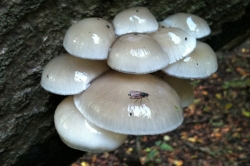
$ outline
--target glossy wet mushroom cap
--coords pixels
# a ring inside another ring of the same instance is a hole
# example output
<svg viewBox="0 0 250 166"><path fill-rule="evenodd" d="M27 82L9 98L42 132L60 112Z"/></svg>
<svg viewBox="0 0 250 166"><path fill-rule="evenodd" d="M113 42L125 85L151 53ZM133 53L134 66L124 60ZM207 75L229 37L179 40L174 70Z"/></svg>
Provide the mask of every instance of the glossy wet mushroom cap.
<svg viewBox="0 0 250 166"><path fill-rule="evenodd" d="M161 70L166 74L181 78L205 78L216 72L216 71L218 67L216 54L215 53L210 46L202 42L197 41L197 43L196 47L192 53L191 53L185 58L177 62L170 65L169 66Z"/></svg>
<svg viewBox="0 0 250 166"><path fill-rule="evenodd" d="M98 127L87 121L77 109L74 104L72 95L63 100L58 106L55 112L54 118L55 124L56 129L60 137L65 144L74 149L85 151L98 153L103 152L112 151L116 149L126 140L127 136L122 134L114 133Z"/></svg>
<svg viewBox="0 0 250 166"><path fill-rule="evenodd" d="M113 20L113 23L115 30L116 35L120 36L128 33L147 33L156 31L158 28L158 24L154 16L153 15L147 8L143 7L133 7L120 12L120 13L117 14Z"/></svg>
<svg viewBox="0 0 250 166"><path fill-rule="evenodd" d="M169 60L167 55L162 49L158 43L151 37L145 34L130 34L119 37L114 44L113 44L109 54L108 61L108 65L113 69L121 72L135 74L143 74L153 72L161 69L165 67L169 64Z"/></svg>
<svg viewBox="0 0 250 166"><path fill-rule="evenodd" d="M82 59L72 56L68 54L64 54L59 56L58 56L51 60L45 67L42 73L41 84L42 87L46 90L53 93L61 95L68 95L77 94L88 88L89 85L91 81L110 69L105 62L101 61L96 61L84 59Z"/></svg>
<svg viewBox="0 0 250 166"><path fill-rule="evenodd" d="M109 49L112 44L115 40L115 35L113 27L109 22L101 18L86 18L84 19L79 21L71 26L66 33L65 37L64 38L63 45L67 52L77 57L88 59L106 59L108 55Z"/></svg>
<svg viewBox="0 0 250 166"><path fill-rule="evenodd" d="M132 75L111 71L96 79L88 89L84 93L74 96L74 102L76 106L85 117L94 124L100 127L117 133L137 135L158 134L167 132L175 129L180 126L183 120L183 113L179 97L176 93L166 82L159 78L150 74L140 75ZM138 97L138 91L146 93L150 96L136 100L135 95Z"/></svg>
<svg viewBox="0 0 250 166"><path fill-rule="evenodd" d="M160 22L160 25L158 31L150 34L151 37L159 43L162 48L167 54L169 58L169 63L171 64L185 57L194 50L194 49L196 45L196 38L192 37L190 34L179 28L168 28L163 25Z"/></svg>
<svg viewBox="0 0 250 166"><path fill-rule="evenodd" d="M171 27L175 27L180 28L187 32L194 37L199 38L205 37L211 33L211 31L206 21L202 18L198 16L188 13L177 13L168 17L162 21L166 26Z"/></svg>

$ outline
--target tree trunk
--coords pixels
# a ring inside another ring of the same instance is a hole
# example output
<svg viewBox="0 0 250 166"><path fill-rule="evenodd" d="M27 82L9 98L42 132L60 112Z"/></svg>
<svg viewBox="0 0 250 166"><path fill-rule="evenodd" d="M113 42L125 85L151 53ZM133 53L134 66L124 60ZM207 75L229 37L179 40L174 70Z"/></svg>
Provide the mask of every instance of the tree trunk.
<svg viewBox="0 0 250 166"><path fill-rule="evenodd" d="M88 17L101 17L110 21L120 11L127 8L137 6L145 6L153 13L158 21L160 21L169 15L179 12L187 12L195 14L205 19L211 27L213 33L204 40L217 50L234 38L243 33L250 28L250 0L222 0L218 1L192 0L126 0L119 1L109 0L87 0L83 1L77 0L11 0L1 0L0 5L0 95L0 162L2 166L15 165L59 165L59 163L65 163L70 162L83 153L69 148L61 142L55 130L53 119L54 111L58 104L64 97L58 96L45 91L40 85L41 72L50 59L65 51L61 44L65 33L72 23L81 19Z"/></svg>

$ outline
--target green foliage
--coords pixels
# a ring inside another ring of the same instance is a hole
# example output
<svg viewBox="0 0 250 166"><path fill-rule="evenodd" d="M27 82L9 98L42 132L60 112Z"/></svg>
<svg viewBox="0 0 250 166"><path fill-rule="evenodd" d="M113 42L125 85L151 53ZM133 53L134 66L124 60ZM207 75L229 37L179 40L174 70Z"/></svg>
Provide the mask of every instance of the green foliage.
<svg viewBox="0 0 250 166"><path fill-rule="evenodd" d="M153 160L159 153L160 152L156 149L152 149L148 154L147 158L149 159L147 160Z"/></svg>
<svg viewBox="0 0 250 166"><path fill-rule="evenodd" d="M250 118L250 111L248 111L244 108L241 110L243 115L246 117Z"/></svg>
<svg viewBox="0 0 250 166"><path fill-rule="evenodd" d="M171 151L173 150L173 147L165 142L166 141L156 141L155 145L157 146L155 147L162 149L160 150Z"/></svg>
<svg viewBox="0 0 250 166"><path fill-rule="evenodd" d="M155 146L149 148L148 146L147 148L143 150L148 153L146 157L145 163L146 161L146 163L153 162L160 163L161 161L161 159L159 157L160 151L172 151L174 150L172 146L167 143L165 142L167 141L156 141L155 144Z"/></svg>
<svg viewBox="0 0 250 166"><path fill-rule="evenodd" d="M236 80L226 81L223 83L223 87L224 89L235 88L246 88L244 87L250 86L250 79L243 79L241 80Z"/></svg>
<svg viewBox="0 0 250 166"><path fill-rule="evenodd" d="M173 147L168 144L163 142L160 147L161 150L170 151L174 150L173 149Z"/></svg>

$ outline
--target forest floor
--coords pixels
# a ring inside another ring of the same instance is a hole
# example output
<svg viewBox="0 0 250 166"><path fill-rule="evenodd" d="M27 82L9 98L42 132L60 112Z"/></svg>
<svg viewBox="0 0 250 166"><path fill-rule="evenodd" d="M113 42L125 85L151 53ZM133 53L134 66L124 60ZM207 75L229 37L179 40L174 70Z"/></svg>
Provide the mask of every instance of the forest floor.
<svg viewBox="0 0 250 166"><path fill-rule="evenodd" d="M95 154L87 153L70 165L73 166L127 166L133 165L160 166L250 166L250 40L232 51L217 52L217 55L219 67L217 72L208 78L193 81L195 98L194 103L184 109L185 118L183 124L177 129L171 132L160 135L146 136L129 136L126 142L120 148L113 152L107 153Z"/></svg>

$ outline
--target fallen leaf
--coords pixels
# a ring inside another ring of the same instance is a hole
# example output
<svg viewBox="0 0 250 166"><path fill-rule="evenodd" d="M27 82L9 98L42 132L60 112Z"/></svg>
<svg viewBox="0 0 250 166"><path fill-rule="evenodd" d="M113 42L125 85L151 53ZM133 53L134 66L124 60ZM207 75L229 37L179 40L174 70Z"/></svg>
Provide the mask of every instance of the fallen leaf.
<svg viewBox="0 0 250 166"><path fill-rule="evenodd" d="M196 155L192 155L191 157L192 159L196 159L198 157Z"/></svg>
<svg viewBox="0 0 250 166"><path fill-rule="evenodd" d="M226 103L225 108L227 110L231 109L233 105L232 103Z"/></svg>
<svg viewBox="0 0 250 166"><path fill-rule="evenodd" d="M144 150L146 152L150 152L152 150L148 147Z"/></svg>
<svg viewBox="0 0 250 166"><path fill-rule="evenodd" d="M201 100L199 99L194 99L194 102L192 103L197 104L201 102Z"/></svg>
<svg viewBox="0 0 250 166"><path fill-rule="evenodd" d="M161 150L172 151L173 149L174 148L170 145L166 143L162 143L160 147Z"/></svg>
<svg viewBox="0 0 250 166"><path fill-rule="evenodd" d="M246 117L250 117L250 111L246 111L245 109L242 109L242 114Z"/></svg>
<svg viewBox="0 0 250 166"><path fill-rule="evenodd" d="M206 90L202 91L203 96L204 95L208 95L208 91L204 91Z"/></svg>
<svg viewBox="0 0 250 166"><path fill-rule="evenodd" d="M131 153L133 150L133 148L131 147L127 149L126 152L127 154L131 154Z"/></svg>
<svg viewBox="0 0 250 166"><path fill-rule="evenodd" d="M197 139L197 142L201 143L205 142L201 139Z"/></svg>
<svg viewBox="0 0 250 166"><path fill-rule="evenodd" d="M240 67L237 67L236 70L238 73L244 76L249 76L249 73L244 69Z"/></svg>
<svg viewBox="0 0 250 166"><path fill-rule="evenodd" d="M148 155L149 160L151 160L155 158L155 156L159 154L159 152L158 151L154 149L155 150L150 151Z"/></svg>
<svg viewBox="0 0 250 166"><path fill-rule="evenodd" d="M156 146L160 146L162 142L163 141L156 141L155 144Z"/></svg>
<svg viewBox="0 0 250 166"><path fill-rule="evenodd" d="M183 165L183 161L181 160L175 160L174 163L174 165L178 166L182 166Z"/></svg>
<svg viewBox="0 0 250 166"><path fill-rule="evenodd" d="M190 142L194 142L193 143L197 142L197 139L193 137L192 137L188 138L189 143Z"/></svg>
<svg viewBox="0 0 250 166"><path fill-rule="evenodd" d="M215 95L217 99L222 99L222 97L220 93L218 93Z"/></svg>
<svg viewBox="0 0 250 166"><path fill-rule="evenodd" d="M222 134L220 133L214 133L213 135L218 138L221 138L222 136Z"/></svg>
<svg viewBox="0 0 250 166"><path fill-rule="evenodd" d="M89 164L85 162L81 162L81 166L89 166Z"/></svg>

